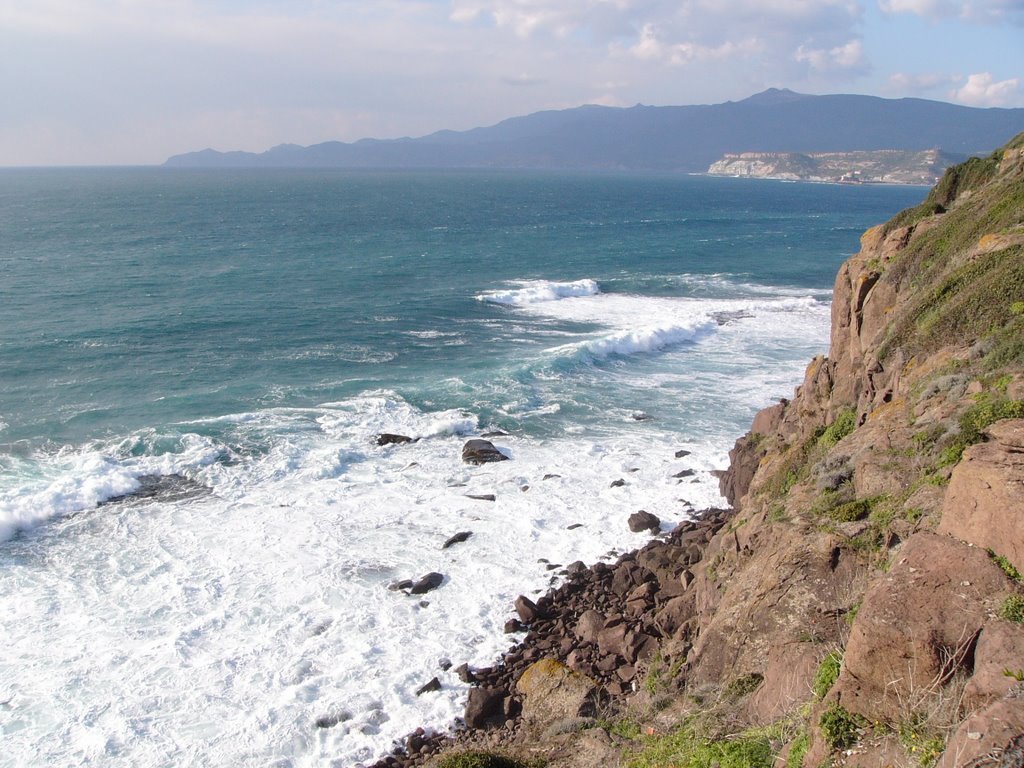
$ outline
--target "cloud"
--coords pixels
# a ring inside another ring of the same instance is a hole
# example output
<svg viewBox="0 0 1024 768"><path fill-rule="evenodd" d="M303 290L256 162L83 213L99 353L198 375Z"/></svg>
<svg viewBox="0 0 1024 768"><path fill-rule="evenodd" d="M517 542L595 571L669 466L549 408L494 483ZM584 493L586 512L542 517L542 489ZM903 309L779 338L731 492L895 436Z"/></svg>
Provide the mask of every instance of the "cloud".
<svg viewBox="0 0 1024 768"><path fill-rule="evenodd" d="M1013 78L1000 81L996 81L991 73L984 72L969 75L964 86L950 92L949 97L955 101L972 106L983 107L1016 106L1024 102L1024 92L1018 78Z"/></svg>
<svg viewBox="0 0 1024 768"><path fill-rule="evenodd" d="M794 60L806 63L813 69L823 73L841 71L845 73L852 72L861 72L867 70L867 63L864 55L861 41L855 39L830 49L811 49L802 45L798 47L794 54Z"/></svg>
<svg viewBox="0 0 1024 768"><path fill-rule="evenodd" d="M891 14L908 13L932 20L955 18L982 24L994 24L1007 23L1024 24L1024 0L878 0L878 6L884 13Z"/></svg>

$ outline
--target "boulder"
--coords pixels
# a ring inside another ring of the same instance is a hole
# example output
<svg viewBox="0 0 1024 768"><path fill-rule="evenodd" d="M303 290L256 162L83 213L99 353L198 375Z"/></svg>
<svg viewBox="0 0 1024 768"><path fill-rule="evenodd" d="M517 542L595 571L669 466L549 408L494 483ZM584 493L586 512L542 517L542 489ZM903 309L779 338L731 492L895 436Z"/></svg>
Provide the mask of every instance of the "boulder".
<svg viewBox="0 0 1024 768"><path fill-rule="evenodd" d="M426 693L435 692L441 689L441 682L436 676L419 688L415 693L416 696L420 696Z"/></svg>
<svg viewBox="0 0 1024 768"><path fill-rule="evenodd" d="M381 433L376 439L376 443L378 446L382 446L394 444L405 444L414 442L413 438L404 435L389 433Z"/></svg>
<svg viewBox="0 0 1024 768"><path fill-rule="evenodd" d="M470 689L465 712L464 719L468 727L478 729L498 726L504 723L503 705L506 692L500 689L475 687Z"/></svg>
<svg viewBox="0 0 1024 768"><path fill-rule="evenodd" d="M464 462L478 465L486 463L498 462L508 460L509 457L504 454L489 441L482 439L471 439L466 442L463 448L462 455L462 459Z"/></svg>
<svg viewBox="0 0 1024 768"><path fill-rule="evenodd" d="M1006 577L984 551L938 534L919 532L905 543L887 576L876 580L866 593L850 633L837 686L844 707L871 718L899 718L902 704L929 688L944 684L958 669L968 666L974 645L990 611L996 608L995 598L1006 590Z"/></svg>
<svg viewBox="0 0 1024 768"><path fill-rule="evenodd" d="M660 529L661 521L657 516L643 510L641 510L630 515L628 519L628 524L631 531L636 533L646 531L656 532Z"/></svg>
<svg viewBox="0 0 1024 768"><path fill-rule="evenodd" d="M542 616L542 613L536 604L527 597L521 595L515 599L515 608L521 622L528 625L532 623Z"/></svg>
<svg viewBox="0 0 1024 768"><path fill-rule="evenodd" d="M989 549L1009 559L1018 570L1024 571L1024 419L999 421L987 429L988 441L972 446L965 451L963 458L953 471L943 504L940 531L982 548Z"/></svg>
<svg viewBox="0 0 1024 768"><path fill-rule="evenodd" d="M971 714L960 726L948 741L944 752L935 768L964 768L971 765L980 768L1020 768L1024 763L1024 699L1006 699L997 702L982 710Z"/></svg>
<svg viewBox="0 0 1024 768"><path fill-rule="evenodd" d="M544 658L527 667L516 684L516 690L523 698L523 716L527 723L544 729L554 722L568 718L591 717L596 714L602 695L599 685L592 679L572 670L564 664L552 658Z"/></svg>
<svg viewBox="0 0 1024 768"><path fill-rule="evenodd" d="M974 671L963 693L963 703L969 709L978 709L1008 695L1013 691L1024 693L1024 686L1013 675L1024 675L1024 625L1013 623L1000 619L994 619L987 623L980 634L974 654Z"/></svg>
<svg viewBox="0 0 1024 768"><path fill-rule="evenodd" d="M575 626L574 633L579 640L583 642L597 644L599 633L604 629L605 623L605 617L595 610L590 609L585 611L580 617Z"/></svg>
<svg viewBox="0 0 1024 768"><path fill-rule="evenodd" d="M410 587L410 594L424 594L440 586L443 582L444 578L443 574L432 572L423 576Z"/></svg>
<svg viewBox="0 0 1024 768"><path fill-rule="evenodd" d="M463 531L455 534L445 541L446 542L442 545L442 549L446 549L458 543L464 542L473 535L471 531Z"/></svg>

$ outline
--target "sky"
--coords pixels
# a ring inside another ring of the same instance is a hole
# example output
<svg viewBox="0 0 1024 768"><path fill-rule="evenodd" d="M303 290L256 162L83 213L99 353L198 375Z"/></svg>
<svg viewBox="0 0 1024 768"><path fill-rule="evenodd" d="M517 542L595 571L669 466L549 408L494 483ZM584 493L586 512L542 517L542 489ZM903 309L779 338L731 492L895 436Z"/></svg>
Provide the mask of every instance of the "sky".
<svg viewBox="0 0 1024 768"><path fill-rule="evenodd" d="M862 93L890 98L921 97L980 107L1024 107L1024 0L499 0L0 0L0 166L158 164L174 154L203 149L262 151L276 145L424 135L443 129L463 130L538 111L594 104L613 106L705 104L739 100L772 86L808 93Z"/></svg>

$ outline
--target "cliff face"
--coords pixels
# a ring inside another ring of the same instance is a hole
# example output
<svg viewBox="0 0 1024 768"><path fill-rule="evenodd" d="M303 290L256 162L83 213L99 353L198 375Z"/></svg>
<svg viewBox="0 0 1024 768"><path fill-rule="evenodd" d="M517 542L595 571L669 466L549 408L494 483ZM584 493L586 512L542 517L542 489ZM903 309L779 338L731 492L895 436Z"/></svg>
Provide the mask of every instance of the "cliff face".
<svg viewBox="0 0 1024 768"><path fill-rule="evenodd" d="M1024 766L1024 391L1024 137L1023 133L996 154L951 168L923 204L863 234L860 252L843 265L835 281L830 355L813 359L793 397L761 411L730 454L731 466L721 477L722 490L736 511L705 528L706 538L685 531L567 584L543 600L550 632L518 655L528 662L546 655L562 660L531 674L551 677L505 698L505 710L540 711L540 690L553 690L579 674L644 682L615 689L599 720L578 707L543 707L544 717L521 727L509 719L503 735L469 741L562 766L823 766ZM641 633L653 653L630 655L629 678L615 668L618 651L603 649L600 632L594 658L588 656L587 629ZM516 762L462 762L442 752L435 765L523 765ZM591 584L603 579L612 587L602 593Z"/></svg>
<svg viewBox="0 0 1024 768"><path fill-rule="evenodd" d="M1024 617L1014 608L1024 603L1019 571L1024 571L1024 226L1024 135L990 158L952 167L924 204L864 233L861 251L844 265L835 279L830 356L813 360L793 399L762 411L731 453L732 466L722 479L723 491L739 511L733 542L726 542L714 574L699 573L696 586L705 595L700 638L688 659L690 683L718 681L731 670L761 671L767 681L788 675L788 683L760 693L750 716L765 723L802 702L815 702L807 724L806 766L830 759L852 765L919 764L914 741L927 742L930 757L946 744L941 765L964 765L1024 734ZM837 679L820 700L808 697L818 663L828 651L843 655Z"/></svg>

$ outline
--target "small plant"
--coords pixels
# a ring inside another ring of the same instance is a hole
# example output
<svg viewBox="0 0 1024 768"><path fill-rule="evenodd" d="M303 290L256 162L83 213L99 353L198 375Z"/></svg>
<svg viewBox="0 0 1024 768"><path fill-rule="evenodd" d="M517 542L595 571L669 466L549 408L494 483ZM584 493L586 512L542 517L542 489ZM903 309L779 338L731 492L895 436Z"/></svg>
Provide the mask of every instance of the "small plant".
<svg viewBox="0 0 1024 768"><path fill-rule="evenodd" d="M844 616L844 620L848 626L852 626L855 621L861 607L863 601L856 601L849 609Z"/></svg>
<svg viewBox="0 0 1024 768"><path fill-rule="evenodd" d="M1024 315L1024 301L1018 301L1012 303L1010 307L1010 311L1012 315L1019 316Z"/></svg>
<svg viewBox="0 0 1024 768"><path fill-rule="evenodd" d="M863 725L863 719L847 710L839 704L834 702L823 712L819 720L819 726L827 744L833 751L848 748L857 742Z"/></svg>
<svg viewBox="0 0 1024 768"><path fill-rule="evenodd" d="M539 768L541 764L532 761L529 763L511 758L497 753L482 751L468 751L446 756L437 764L438 768Z"/></svg>
<svg viewBox="0 0 1024 768"><path fill-rule="evenodd" d="M900 725L898 729L898 734L905 749L914 757L921 768L930 768L937 760L945 748L945 739L926 729L922 716L915 716L909 721Z"/></svg>
<svg viewBox="0 0 1024 768"><path fill-rule="evenodd" d="M939 467L951 466L959 462L966 448L981 441L983 436L983 431L997 421L1010 418L1024 418L1024 401L1008 399L1004 397L996 397L989 393L982 393L976 396L976 402L965 411L959 419L960 431L950 444L941 452L939 459Z"/></svg>
<svg viewBox="0 0 1024 768"><path fill-rule="evenodd" d="M1012 678L1018 682L1024 682L1024 669L1020 669L1012 670L1007 668L1002 671L1004 676Z"/></svg>
<svg viewBox="0 0 1024 768"><path fill-rule="evenodd" d="M851 409L843 409L837 416L835 420L827 427L818 439L817 444L822 447L826 448L830 448L834 446L841 440L853 432L856 427L856 413Z"/></svg>
<svg viewBox="0 0 1024 768"><path fill-rule="evenodd" d="M871 512L871 501L867 499L859 499L841 504L826 511L824 515L837 522L854 522L868 517Z"/></svg>
<svg viewBox="0 0 1024 768"><path fill-rule="evenodd" d="M809 734L807 730L802 730L798 736L793 741L790 747L786 762L786 768L802 768L804 758L809 748L810 744Z"/></svg>
<svg viewBox="0 0 1024 768"><path fill-rule="evenodd" d="M711 738L700 735L691 720L671 734L643 737L644 745L641 750L627 758L625 765L629 768L654 768L658 766L672 766L676 768L758 768L772 768L774 759L770 740L765 735L748 732L726 738Z"/></svg>
<svg viewBox="0 0 1024 768"><path fill-rule="evenodd" d="M758 672L740 676L732 680L726 687L724 691L724 696L729 699L739 699L751 693L759 687L764 680L764 676Z"/></svg>
<svg viewBox="0 0 1024 768"><path fill-rule="evenodd" d="M1008 621L1016 623L1024 623L1024 596L1018 595L1009 595L1003 602L998 612L1000 617Z"/></svg>
<svg viewBox="0 0 1024 768"><path fill-rule="evenodd" d="M1022 581L1024 578L1017 568L1004 556L996 554L993 549L987 549L987 552L990 557L1003 571L1009 578L1015 581Z"/></svg>
<svg viewBox="0 0 1024 768"><path fill-rule="evenodd" d="M833 650L822 661L815 675L812 685L812 691L819 700L825 697L835 683L840 673L842 660L842 652L838 650Z"/></svg>

